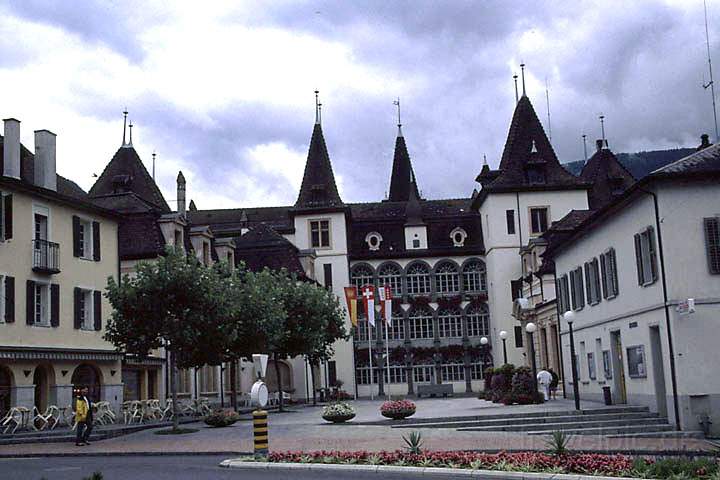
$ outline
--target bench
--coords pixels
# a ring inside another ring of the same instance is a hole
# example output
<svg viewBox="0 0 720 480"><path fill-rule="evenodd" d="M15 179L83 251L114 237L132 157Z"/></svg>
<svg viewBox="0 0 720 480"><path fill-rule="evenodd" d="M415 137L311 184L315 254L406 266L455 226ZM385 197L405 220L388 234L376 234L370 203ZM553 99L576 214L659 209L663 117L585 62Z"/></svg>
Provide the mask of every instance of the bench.
<svg viewBox="0 0 720 480"><path fill-rule="evenodd" d="M454 392L452 384L446 383L448 384L437 384L417 385L417 397L420 398L424 395L431 397L435 397L441 395L446 398L448 395L452 396Z"/></svg>

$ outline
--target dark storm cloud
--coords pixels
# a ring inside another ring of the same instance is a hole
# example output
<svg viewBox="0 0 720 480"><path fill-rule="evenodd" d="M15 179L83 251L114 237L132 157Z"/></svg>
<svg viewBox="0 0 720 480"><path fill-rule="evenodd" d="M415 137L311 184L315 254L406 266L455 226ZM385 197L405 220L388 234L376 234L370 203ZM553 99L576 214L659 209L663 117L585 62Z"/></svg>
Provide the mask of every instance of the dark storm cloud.
<svg viewBox="0 0 720 480"><path fill-rule="evenodd" d="M405 137L423 194L431 198L468 196L485 154L492 167L499 162L514 104L512 75L521 59L527 64L528 93L542 122L547 126L544 79L549 78L553 143L561 162L582 159L581 133L587 133L590 150L599 133L598 114L603 111L612 148L617 152L693 145L700 133L710 130L712 116L707 92L699 86L705 66L701 3L691 10L657 2L386 2L333 2L253 3L222 17L224 24L277 28L347 45L353 61L386 75L388 80L379 91L323 91L323 128L336 175L343 177L345 201L366 201L382 199L388 186L396 129L394 97L401 96ZM198 191L212 191L230 198L244 198L229 181L247 177L264 192L281 192L289 203L295 200L296 192L283 175L261 171L242 153L256 145L280 142L303 154L307 151L313 120L312 92L308 92L307 109L271 106L258 102L231 102L219 108L208 108L200 119L171 102L146 95L136 98L130 112L144 133L142 142L166 149L162 154L180 157L184 169L194 171ZM86 5L81 9L65 3L34 1L11 1L12 12L24 18L53 25L92 42L107 45L139 65L144 57L139 34L161 21L164 12L104 2ZM96 92L78 90L78 107L87 115L105 119L118 116L118 107ZM175 187L165 179L164 192ZM195 197L201 208L213 207ZM249 68L247 75L261 75ZM263 204L263 197L249 203Z"/></svg>

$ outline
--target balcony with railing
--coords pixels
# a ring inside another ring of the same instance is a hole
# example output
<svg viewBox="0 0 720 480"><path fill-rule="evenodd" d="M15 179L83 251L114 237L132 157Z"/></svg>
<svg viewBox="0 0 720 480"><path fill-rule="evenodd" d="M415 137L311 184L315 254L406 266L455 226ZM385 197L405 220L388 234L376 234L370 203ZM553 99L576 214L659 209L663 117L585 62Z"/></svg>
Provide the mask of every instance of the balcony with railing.
<svg viewBox="0 0 720 480"><path fill-rule="evenodd" d="M39 239L34 239L32 251L33 259L33 265L32 270L39 273L56 274L60 272L59 263L59 244L45 240Z"/></svg>

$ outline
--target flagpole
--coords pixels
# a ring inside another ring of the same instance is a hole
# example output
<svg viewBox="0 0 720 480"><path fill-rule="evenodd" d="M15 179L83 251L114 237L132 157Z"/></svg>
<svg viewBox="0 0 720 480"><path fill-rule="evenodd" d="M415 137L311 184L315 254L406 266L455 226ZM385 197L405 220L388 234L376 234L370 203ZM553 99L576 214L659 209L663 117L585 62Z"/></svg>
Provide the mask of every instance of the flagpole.
<svg viewBox="0 0 720 480"><path fill-rule="evenodd" d="M371 400L374 400L373 387L374 382L373 381L373 373L372 350L372 327L370 323L368 317L368 337L369 357L370 379L370 392Z"/></svg>
<svg viewBox="0 0 720 480"><path fill-rule="evenodd" d="M389 325L386 319L385 321L385 343L386 347L387 367L387 373L388 373L386 386L387 390L387 395L389 401L391 397L390 392L390 369L389 346L389 333L388 335ZM385 307L387 309L387 303Z"/></svg>

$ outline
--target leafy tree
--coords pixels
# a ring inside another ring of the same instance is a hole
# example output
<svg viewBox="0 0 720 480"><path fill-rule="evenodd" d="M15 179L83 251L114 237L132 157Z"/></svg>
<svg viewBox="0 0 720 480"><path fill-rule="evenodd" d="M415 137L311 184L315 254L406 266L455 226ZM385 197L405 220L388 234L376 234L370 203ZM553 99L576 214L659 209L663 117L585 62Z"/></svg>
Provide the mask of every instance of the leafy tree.
<svg viewBox="0 0 720 480"><path fill-rule="evenodd" d="M227 343L235 340L235 325L227 321L238 309L236 285L225 280L219 270L206 267L183 252L168 249L165 255L155 261L139 263L133 276L124 275L118 284L112 277L108 280L107 296L114 309L106 328L105 339L114 344L118 350L144 357L152 350L164 346L169 354L170 379L173 404L173 430L178 428L176 366L185 368L219 363L227 349Z"/></svg>

